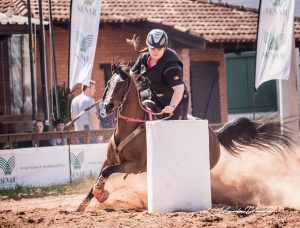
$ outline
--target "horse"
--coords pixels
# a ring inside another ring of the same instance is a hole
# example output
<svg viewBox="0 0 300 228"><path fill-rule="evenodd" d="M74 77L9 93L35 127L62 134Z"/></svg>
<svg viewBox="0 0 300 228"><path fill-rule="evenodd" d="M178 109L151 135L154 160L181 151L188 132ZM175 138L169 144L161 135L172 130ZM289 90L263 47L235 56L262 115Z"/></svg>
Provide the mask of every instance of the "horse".
<svg viewBox="0 0 300 228"><path fill-rule="evenodd" d="M95 194L97 199L100 203L104 202L108 197L109 193L104 188L105 182L112 173L133 173L135 174L146 171L147 156L146 155L146 140L145 123L150 118L148 111L141 103L137 87L137 81L130 76L128 65L121 63L112 63L112 75L106 86L103 98L104 105L107 113L109 114L117 112L117 124L114 132L109 141L107 149L107 158L102 167L96 184L97 188L92 188L77 209L77 211L84 211L87 206ZM274 118L270 118L265 120L253 121L247 118L240 118L236 120L225 124L224 123L223 127L215 131L209 126L209 147L210 169L216 166L220 157L220 144L232 155L236 156L242 152L244 148L250 147L270 152L278 152L282 154L292 150L293 145L291 136L287 132L283 131L282 125L278 119Z"/></svg>

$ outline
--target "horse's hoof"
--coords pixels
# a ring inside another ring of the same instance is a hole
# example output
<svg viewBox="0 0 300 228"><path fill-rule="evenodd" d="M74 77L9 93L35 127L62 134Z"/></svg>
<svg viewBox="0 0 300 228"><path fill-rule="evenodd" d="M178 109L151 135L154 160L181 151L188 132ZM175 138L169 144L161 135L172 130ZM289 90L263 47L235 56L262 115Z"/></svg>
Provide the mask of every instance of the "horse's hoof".
<svg viewBox="0 0 300 228"><path fill-rule="evenodd" d="M109 196L109 192L106 190L102 190L95 188L94 188L92 193L96 199L97 199L99 203L102 203L107 200L108 196Z"/></svg>

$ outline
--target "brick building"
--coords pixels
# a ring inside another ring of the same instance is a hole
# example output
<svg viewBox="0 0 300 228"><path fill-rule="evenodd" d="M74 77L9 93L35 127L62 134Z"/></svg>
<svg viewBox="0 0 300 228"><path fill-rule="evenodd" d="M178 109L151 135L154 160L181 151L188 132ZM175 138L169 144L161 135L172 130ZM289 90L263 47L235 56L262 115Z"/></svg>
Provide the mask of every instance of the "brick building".
<svg viewBox="0 0 300 228"><path fill-rule="evenodd" d="M170 47L176 50L180 55L184 64L184 79L189 88L191 95L191 103L190 112L196 116L207 119L212 123L226 122L228 117L227 107L226 78L224 58L224 52L238 52L246 50L254 50L257 30L257 14L256 10L243 9L222 4L207 3L207 1L181 0L155 0L148 2L137 0L103 0L100 27L92 77L97 82L97 92L96 99L100 98L103 92L105 84L105 75L113 58L135 61L138 55L126 42L126 38L131 38L135 33L139 36L143 46L147 32L154 28L160 28L166 31L170 40ZM67 84L68 80L69 19L70 9L70 0L57 0L52 2L55 44L58 84ZM27 16L27 10L26 1L16 0L5 0L0 2L0 12L6 12L8 7L12 7L17 15ZM38 0L32 0L32 7L33 16L38 19ZM295 22L295 36L298 45L300 38L300 23ZM46 41L48 65L50 65L49 48L49 32L46 28ZM43 1L44 11L44 19L48 21L48 1ZM36 63L36 77L38 89L40 79L37 58ZM12 101L5 97L2 104L10 105ZM17 116L11 111L0 115L11 116ZM48 80L51 87L50 67L48 67ZM0 70L1 77L7 79L7 74ZM8 86L0 82L1 88ZM74 94L80 91L76 88ZM7 71L3 63L2 68ZM25 114L20 111L18 115ZM1 56L5 61L6 56Z"/></svg>

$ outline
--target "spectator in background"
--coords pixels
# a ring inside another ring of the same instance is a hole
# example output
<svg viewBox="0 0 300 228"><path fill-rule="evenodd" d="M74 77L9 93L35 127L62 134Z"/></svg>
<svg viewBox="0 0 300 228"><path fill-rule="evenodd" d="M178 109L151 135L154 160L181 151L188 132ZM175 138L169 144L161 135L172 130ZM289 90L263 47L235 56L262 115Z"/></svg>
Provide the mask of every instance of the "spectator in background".
<svg viewBox="0 0 300 228"><path fill-rule="evenodd" d="M54 138L50 140L50 142L52 146L61 145L66 145L67 143L67 138ZM63 132L65 127L65 124L63 120L61 119L57 119L55 122L55 127L54 131Z"/></svg>
<svg viewBox="0 0 300 228"><path fill-rule="evenodd" d="M34 124L34 132L38 133L39 134L44 132L44 124L42 120L36 120L36 122ZM51 146L50 141L48 140L39 140L39 147L50 146Z"/></svg>
<svg viewBox="0 0 300 228"><path fill-rule="evenodd" d="M90 80L90 86L84 85L82 85L82 93L74 98L71 103L71 118L73 119L81 112L86 108L95 103L95 99L93 97L96 91L95 81ZM87 111L74 123L75 129L76 131L87 130L98 130L99 128L99 120L97 116L97 111L95 107L93 107L93 108ZM90 139L90 143L97 143L99 142L99 138L97 137L93 137ZM78 137L78 141L81 145L85 143L85 141L84 137Z"/></svg>
<svg viewBox="0 0 300 228"><path fill-rule="evenodd" d="M42 120L36 120L33 124L33 133L35 132L39 134L44 132L44 124ZM27 140L29 141L21 141L17 143L17 148L24 148L33 147L37 145L32 145L32 140ZM51 146L51 145L49 140L39 140L39 145L40 147L47 146Z"/></svg>
<svg viewBox="0 0 300 228"><path fill-rule="evenodd" d="M42 120L36 120L36 122L34 124L34 132L38 133L42 133L44 130L44 125Z"/></svg>

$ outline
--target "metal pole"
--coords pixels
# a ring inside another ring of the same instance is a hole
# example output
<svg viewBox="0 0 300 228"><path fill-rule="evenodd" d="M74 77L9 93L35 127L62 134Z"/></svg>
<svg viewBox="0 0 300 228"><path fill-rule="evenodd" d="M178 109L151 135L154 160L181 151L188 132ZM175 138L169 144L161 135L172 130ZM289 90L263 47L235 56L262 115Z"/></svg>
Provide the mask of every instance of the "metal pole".
<svg viewBox="0 0 300 228"><path fill-rule="evenodd" d="M60 106L58 94L57 85L57 76L56 59L55 54L54 35L53 31L52 14L52 7L51 0L48 0L49 8L49 25L50 37L50 41L52 57L52 67L53 71L54 89L55 96L56 112L56 117L61 119Z"/></svg>
<svg viewBox="0 0 300 228"><path fill-rule="evenodd" d="M45 100L44 104L45 118L45 124L48 128L49 126L49 107L48 103L49 99L48 92L48 81L46 75L45 53L45 49L44 30L43 18L42 5L42 0L39 0L39 18L40 22L39 41L40 61L41 74L42 90L42 94ZM48 130L47 127L46 130Z"/></svg>
<svg viewBox="0 0 300 228"><path fill-rule="evenodd" d="M255 116L256 111L255 110L255 97L257 93L257 89L255 88L256 76L256 71L257 65L256 67L257 57L258 59L257 54L257 49L258 37L259 29L260 17L261 5L262 1L260 0L259 1L259 5L257 17L258 17L257 20L256 38L255 45L256 46L255 49L256 49L255 54L255 61L254 78L254 88L252 96L252 105L253 119L254 121L256 117Z"/></svg>
<svg viewBox="0 0 300 228"><path fill-rule="evenodd" d="M68 147L69 161L69 171L70 178L69 180L71 184L72 182L72 174L71 159L71 151L70 147L71 141L70 133L70 129L68 127L67 131L68 129Z"/></svg>
<svg viewBox="0 0 300 228"><path fill-rule="evenodd" d="M33 59L32 40L32 31L31 12L31 5L30 0L27 0L28 19L28 24L29 42L29 47L30 65L31 82L31 86L32 104L32 121L34 122L36 119L36 111L35 92L35 82L33 64Z"/></svg>
<svg viewBox="0 0 300 228"><path fill-rule="evenodd" d="M71 106L70 108L71 102L71 90L69 86L70 84L70 57L71 41L71 31L72 25L71 27L72 23L71 24L72 20L72 7L73 1L71 0L70 7L70 17L69 15L70 21L68 25L69 27L69 40L68 57L68 82L67 86L68 94L68 98L67 113L69 117L70 115L70 114Z"/></svg>

